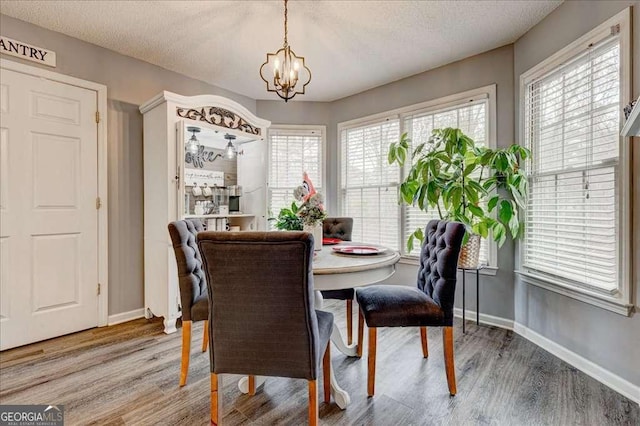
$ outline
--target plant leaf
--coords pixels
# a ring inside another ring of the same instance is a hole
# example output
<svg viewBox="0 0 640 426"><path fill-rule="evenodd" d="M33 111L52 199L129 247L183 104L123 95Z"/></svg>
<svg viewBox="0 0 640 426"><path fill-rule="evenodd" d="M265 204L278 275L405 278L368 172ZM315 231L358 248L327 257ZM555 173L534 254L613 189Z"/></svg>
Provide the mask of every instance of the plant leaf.
<svg viewBox="0 0 640 426"><path fill-rule="evenodd" d="M472 204L473 205L477 205L479 202L479 196L475 189L471 186L468 185L464 187L464 192L467 198L468 198L468 202Z"/></svg>
<svg viewBox="0 0 640 426"><path fill-rule="evenodd" d="M505 227L501 223L496 221L493 225L492 227L493 239L497 242L499 247L503 245L506 240L506 231Z"/></svg>
<svg viewBox="0 0 640 426"><path fill-rule="evenodd" d="M474 227L474 232L481 236L481 237L486 239L488 236L488 228L487 223L486 221L482 221L477 223Z"/></svg>
<svg viewBox="0 0 640 426"><path fill-rule="evenodd" d="M498 202L500 197L498 195L494 195L496 196L491 197L488 202L487 205L488 211L491 212L496 206Z"/></svg>
<svg viewBox="0 0 640 426"><path fill-rule="evenodd" d="M388 156L387 161L388 159L388 164L393 164L396 158L396 148L395 143L391 143L389 147Z"/></svg>
<svg viewBox="0 0 640 426"><path fill-rule="evenodd" d="M403 166L406 160L406 149L402 148L401 148L397 150L395 154L399 161L400 166Z"/></svg>
<svg viewBox="0 0 640 426"><path fill-rule="evenodd" d="M498 215L499 220L504 224L508 224L511 219L513 215L513 212L512 205L509 201L505 200L501 200Z"/></svg>
<svg viewBox="0 0 640 426"><path fill-rule="evenodd" d="M482 208L474 205L472 204L471 204L467 206L470 212L475 216L480 218L484 217L484 212Z"/></svg>
<svg viewBox="0 0 640 426"><path fill-rule="evenodd" d="M510 219L508 223L509 228L511 232L512 238L517 238L519 233L520 227L520 223L519 223L517 215L514 214Z"/></svg>

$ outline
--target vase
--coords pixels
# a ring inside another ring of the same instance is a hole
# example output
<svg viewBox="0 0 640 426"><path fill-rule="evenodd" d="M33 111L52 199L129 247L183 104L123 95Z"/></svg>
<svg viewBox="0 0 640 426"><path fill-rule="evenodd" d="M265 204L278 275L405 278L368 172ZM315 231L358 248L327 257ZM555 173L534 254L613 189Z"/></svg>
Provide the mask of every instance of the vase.
<svg viewBox="0 0 640 426"><path fill-rule="evenodd" d="M473 269L478 268L479 264L479 254L481 242L481 237L476 234L471 234L466 244L462 247L459 255L458 264L458 268L465 269Z"/></svg>
<svg viewBox="0 0 640 426"><path fill-rule="evenodd" d="M318 251L322 249L323 227L321 223L314 225L303 225L303 232L308 232L312 234L314 238L314 250Z"/></svg>

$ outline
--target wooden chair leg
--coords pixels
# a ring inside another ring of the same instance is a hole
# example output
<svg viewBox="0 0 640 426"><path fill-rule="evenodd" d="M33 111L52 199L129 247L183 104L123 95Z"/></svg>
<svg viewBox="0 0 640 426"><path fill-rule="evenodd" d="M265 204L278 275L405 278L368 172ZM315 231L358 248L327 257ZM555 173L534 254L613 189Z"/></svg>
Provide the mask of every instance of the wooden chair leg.
<svg viewBox="0 0 640 426"><path fill-rule="evenodd" d="M454 360L453 335L453 327L443 327L443 343L445 366L448 385L450 395L454 396L457 393Z"/></svg>
<svg viewBox="0 0 640 426"><path fill-rule="evenodd" d="M353 326L352 321L353 301L354 300L350 299L346 301L346 310L347 332L347 342L350 346L351 345L353 341Z"/></svg>
<svg viewBox="0 0 640 426"><path fill-rule="evenodd" d="M428 358L428 346L427 331L427 327L420 327L420 332L422 348L423 356L424 358Z"/></svg>
<svg viewBox="0 0 640 426"><path fill-rule="evenodd" d="M370 397L374 396L375 380L376 353L377 328L371 326L369 329L368 354L368 371L367 388L368 396Z"/></svg>
<svg viewBox="0 0 640 426"><path fill-rule="evenodd" d="M211 382L210 409L211 425L218 425L219 401L220 396L218 392L218 375L214 373L211 373Z"/></svg>
<svg viewBox="0 0 640 426"><path fill-rule="evenodd" d="M363 346L364 324L364 318L363 314L359 309L358 322L358 331L357 329L358 335L357 355L358 359L362 357L363 350Z"/></svg>
<svg viewBox="0 0 640 426"><path fill-rule="evenodd" d="M209 339L209 324L208 320L205 320L203 330L204 328L203 335L202 352L206 352L208 347Z"/></svg>
<svg viewBox="0 0 640 426"><path fill-rule="evenodd" d="M331 342L328 342L323 358L323 380L324 402L329 404L331 396L331 385L330 381L331 371Z"/></svg>
<svg viewBox="0 0 640 426"><path fill-rule="evenodd" d="M308 380L309 394L309 426L317 426L319 421L318 414L318 397L317 380Z"/></svg>
<svg viewBox="0 0 640 426"><path fill-rule="evenodd" d="M255 395L256 391L255 375L249 375L248 378L248 394L251 396Z"/></svg>
<svg viewBox="0 0 640 426"><path fill-rule="evenodd" d="M181 363L180 380L179 385L180 387L185 386L187 379L189 366L190 354L191 332L192 321L182 321L182 346Z"/></svg>

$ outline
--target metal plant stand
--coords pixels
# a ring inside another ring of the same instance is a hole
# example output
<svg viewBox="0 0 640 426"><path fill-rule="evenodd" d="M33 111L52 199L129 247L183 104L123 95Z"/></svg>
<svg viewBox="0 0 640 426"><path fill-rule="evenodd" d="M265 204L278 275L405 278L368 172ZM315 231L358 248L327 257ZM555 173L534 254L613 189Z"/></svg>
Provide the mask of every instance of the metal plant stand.
<svg viewBox="0 0 640 426"><path fill-rule="evenodd" d="M476 322L478 326L479 324L479 280L480 270L484 269L486 265L481 265L475 268L458 268L458 270L462 271L462 286L463 290L462 313L462 319L463 323L462 326L464 335L466 332L465 316L466 300L466 271L475 271L476 279Z"/></svg>

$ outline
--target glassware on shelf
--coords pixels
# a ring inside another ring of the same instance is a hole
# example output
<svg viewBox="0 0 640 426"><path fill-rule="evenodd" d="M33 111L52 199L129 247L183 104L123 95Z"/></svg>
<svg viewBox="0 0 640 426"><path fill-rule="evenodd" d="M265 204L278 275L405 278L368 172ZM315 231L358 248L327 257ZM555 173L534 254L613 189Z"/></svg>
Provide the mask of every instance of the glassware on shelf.
<svg viewBox="0 0 640 426"><path fill-rule="evenodd" d="M195 202L195 207L194 211L196 215L204 215L205 213L205 207L203 203L204 202L198 201Z"/></svg>
<svg viewBox="0 0 640 426"><path fill-rule="evenodd" d="M222 187L215 187L212 189L213 195L213 199L215 206L216 204L217 211L221 211L220 210L222 206L226 206L226 211L228 214L229 196L228 191Z"/></svg>

